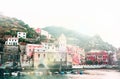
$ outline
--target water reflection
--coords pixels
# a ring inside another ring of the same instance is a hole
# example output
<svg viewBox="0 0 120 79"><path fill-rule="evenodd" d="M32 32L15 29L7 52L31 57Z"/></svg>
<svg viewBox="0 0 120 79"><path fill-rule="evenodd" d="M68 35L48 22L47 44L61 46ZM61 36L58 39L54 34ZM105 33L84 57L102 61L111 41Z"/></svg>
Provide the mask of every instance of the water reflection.
<svg viewBox="0 0 120 79"><path fill-rule="evenodd" d="M64 75L58 74L48 75L44 75L38 76L34 74L34 75L19 76L13 76L9 77L11 76L6 76L0 77L0 79L114 79L112 78L116 79L120 79L120 72L117 71L119 70L106 70L102 69L104 70L87 70L83 73L85 74L65 74ZM86 74L84 73L88 73Z"/></svg>
<svg viewBox="0 0 120 79"><path fill-rule="evenodd" d="M67 79L67 77L66 76L58 75L53 75L51 76L45 75L43 76L13 76L9 77L11 76L6 76L0 77L0 79Z"/></svg>

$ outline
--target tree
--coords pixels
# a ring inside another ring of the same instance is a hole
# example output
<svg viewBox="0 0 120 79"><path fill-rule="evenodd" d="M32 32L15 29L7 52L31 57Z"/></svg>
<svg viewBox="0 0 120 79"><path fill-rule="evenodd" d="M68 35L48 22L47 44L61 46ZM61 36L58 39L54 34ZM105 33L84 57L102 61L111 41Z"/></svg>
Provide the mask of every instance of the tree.
<svg viewBox="0 0 120 79"><path fill-rule="evenodd" d="M19 38L19 42L25 42L27 41L23 38Z"/></svg>
<svg viewBox="0 0 120 79"><path fill-rule="evenodd" d="M41 35L40 40L41 42L45 42L47 39L48 38L44 35Z"/></svg>
<svg viewBox="0 0 120 79"><path fill-rule="evenodd" d="M91 65L94 63L90 60L88 60L87 59L86 64Z"/></svg>
<svg viewBox="0 0 120 79"><path fill-rule="evenodd" d="M33 28L27 28L27 38L34 38L38 35L37 34L34 30Z"/></svg>
<svg viewBox="0 0 120 79"><path fill-rule="evenodd" d="M11 33L12 32L8 31L3 34L7 35L11 35Z"/></svg>

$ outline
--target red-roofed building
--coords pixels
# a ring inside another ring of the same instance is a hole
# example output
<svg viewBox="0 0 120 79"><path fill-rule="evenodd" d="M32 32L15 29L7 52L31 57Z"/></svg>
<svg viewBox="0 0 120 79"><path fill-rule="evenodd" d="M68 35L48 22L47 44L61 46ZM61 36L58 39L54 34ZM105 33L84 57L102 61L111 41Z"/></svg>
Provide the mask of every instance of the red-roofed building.
<svg viewBox="0 0 120 79"><path fill-rule="evenodd" d="M108 52L104 51L91 51L87 53L86 54L86 61L92 61L93 63L97 61L99 65L102 61L102 64L108 64L109 60L109 56Z"/></svg>

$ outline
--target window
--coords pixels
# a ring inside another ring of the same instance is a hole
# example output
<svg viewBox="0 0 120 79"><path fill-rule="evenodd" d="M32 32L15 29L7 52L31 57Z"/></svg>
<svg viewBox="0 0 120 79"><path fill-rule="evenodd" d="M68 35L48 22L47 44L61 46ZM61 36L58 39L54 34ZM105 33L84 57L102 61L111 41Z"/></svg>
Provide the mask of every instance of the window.
<svg viewBox="0 0 120 79"><path fill-rule="evenodd" d="M28 50L31 51L31 49Z"/></svg>
<svg viewBox="0 0 120 79"><path fill-rule="evenodd" d="M102 58L101 54L99 57L98 55L98 58Z"/></svg>
<svg viewBox="0 0 120 79"><path fill-rule="evenodd" d="M45 54L43 54L44 59L45 58Z"/></svg>
<svg viewBox="0 0 120 79"><path fill-rule="evenodd" d="M38 58L40 58L40 54L38 54Z"/></svg>

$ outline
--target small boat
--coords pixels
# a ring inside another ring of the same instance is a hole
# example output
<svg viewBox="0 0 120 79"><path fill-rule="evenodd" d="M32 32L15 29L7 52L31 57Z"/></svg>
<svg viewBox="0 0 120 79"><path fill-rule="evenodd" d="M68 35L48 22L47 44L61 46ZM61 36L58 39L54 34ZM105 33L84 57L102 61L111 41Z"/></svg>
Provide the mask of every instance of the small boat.
<svg viewBox="0 0 120 79"><path fill-rule="evenodd" d="M54 71L54 74L58 74L60 73L56 71L55 73Z"/></svg>
<svg viewBox="0 0 120 79"><path fill-rule="evenodd" d="M18 71L16 72L12 72L11 75L14 76L19 76L20 74L20 72Z"/></svg>
<svg viewBox="0 0 120 79"><path fill-rule="evenodd" d="M60 73L61 75L65 74L65 72L61 71Z"/></svg>

